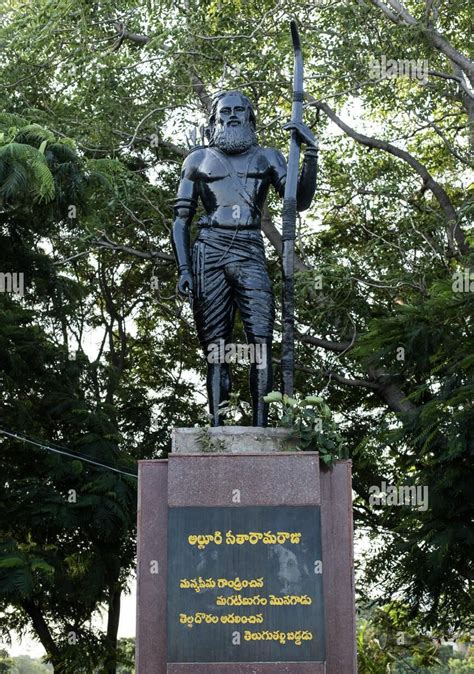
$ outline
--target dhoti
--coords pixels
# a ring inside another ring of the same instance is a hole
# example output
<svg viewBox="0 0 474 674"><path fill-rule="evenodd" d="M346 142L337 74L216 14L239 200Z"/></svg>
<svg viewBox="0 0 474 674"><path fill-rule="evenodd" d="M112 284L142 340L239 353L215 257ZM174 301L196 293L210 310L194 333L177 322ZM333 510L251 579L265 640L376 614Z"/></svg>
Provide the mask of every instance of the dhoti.
<svg viewBox="0 0 474 674"><path fill-rule="evenodd" d="M271 339L275 314L274 296L266 265L262 235L259 230L232 230L214 227L202 228L194 243L192 256L194 283L193 310L199 339L203 346L221 339L228 341L232 332L236 309L239 309L247 338L256 337Z"/></svg>

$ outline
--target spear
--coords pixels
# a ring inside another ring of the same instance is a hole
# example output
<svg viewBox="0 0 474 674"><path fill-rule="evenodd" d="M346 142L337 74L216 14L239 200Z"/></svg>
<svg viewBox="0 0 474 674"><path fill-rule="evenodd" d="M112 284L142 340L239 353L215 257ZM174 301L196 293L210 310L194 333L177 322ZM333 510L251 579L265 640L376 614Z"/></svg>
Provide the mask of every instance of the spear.
<svg viewBox="0 0 474 674"><path fill-rule="evenodd" d="M283 320L282 357L281 361L283 392L289 396L293 396L294 388L294 256L297 204L296 200L299 168L300 148L296 131L292 129L291 133L282 217L282 230L283 248L282 252L283 266L282 315ZM303 110L303 59L297 23L293 19L290 23L294 54L293 99L291 121L301 123Z"/></svg>

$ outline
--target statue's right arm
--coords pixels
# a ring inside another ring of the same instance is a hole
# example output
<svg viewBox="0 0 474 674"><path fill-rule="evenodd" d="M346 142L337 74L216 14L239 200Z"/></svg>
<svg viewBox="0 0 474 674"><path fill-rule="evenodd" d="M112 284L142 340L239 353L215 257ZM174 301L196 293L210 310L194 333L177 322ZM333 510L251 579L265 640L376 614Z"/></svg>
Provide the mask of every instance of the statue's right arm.
<svg viewBox="0 0 474 674"><path fill-rule="evenodd" d="M191 274L190 244L190 227L197 207L198 195L198 187L196 177L201 153L198 150L189 154L183 163L181 177L177 195L174 205L174 221L172 231L172 244L180 276ZM187 283L191 290L191 284Z"/></svg>

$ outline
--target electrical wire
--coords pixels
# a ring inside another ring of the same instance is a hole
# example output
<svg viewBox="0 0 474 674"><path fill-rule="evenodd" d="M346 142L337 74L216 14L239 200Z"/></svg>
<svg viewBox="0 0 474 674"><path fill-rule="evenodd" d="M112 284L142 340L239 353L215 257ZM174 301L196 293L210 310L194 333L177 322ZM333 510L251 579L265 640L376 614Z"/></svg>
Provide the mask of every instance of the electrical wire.
<svg viewBox="0 0 474 674"><path fill-rule="evenodd" d="M86 455L63 448L52 447L8 431L0 427L0 434L7 436L25 443L27 443L46 450L91 464L96 466L102 468L130 477L138 478L138 474L131 472L122 470L113 466L104 463L98 462L91 458L86 456Z"/></svg>

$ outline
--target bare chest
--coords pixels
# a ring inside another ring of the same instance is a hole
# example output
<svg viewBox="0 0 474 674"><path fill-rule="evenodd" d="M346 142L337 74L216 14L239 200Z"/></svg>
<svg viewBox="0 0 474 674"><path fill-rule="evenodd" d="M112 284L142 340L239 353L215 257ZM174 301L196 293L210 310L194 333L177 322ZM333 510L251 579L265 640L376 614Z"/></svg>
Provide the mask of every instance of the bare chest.
<svg viewBox="0 0 474 674"><path fill-rule="evenodd" d="M245 181L254 179L263 180L269 175L270 169L269 163L262 151L258 150L254 150L240 155L230 155L218 152L207 152L200 165L198 171L198 179L206 183L218 181Z"/></svg>

